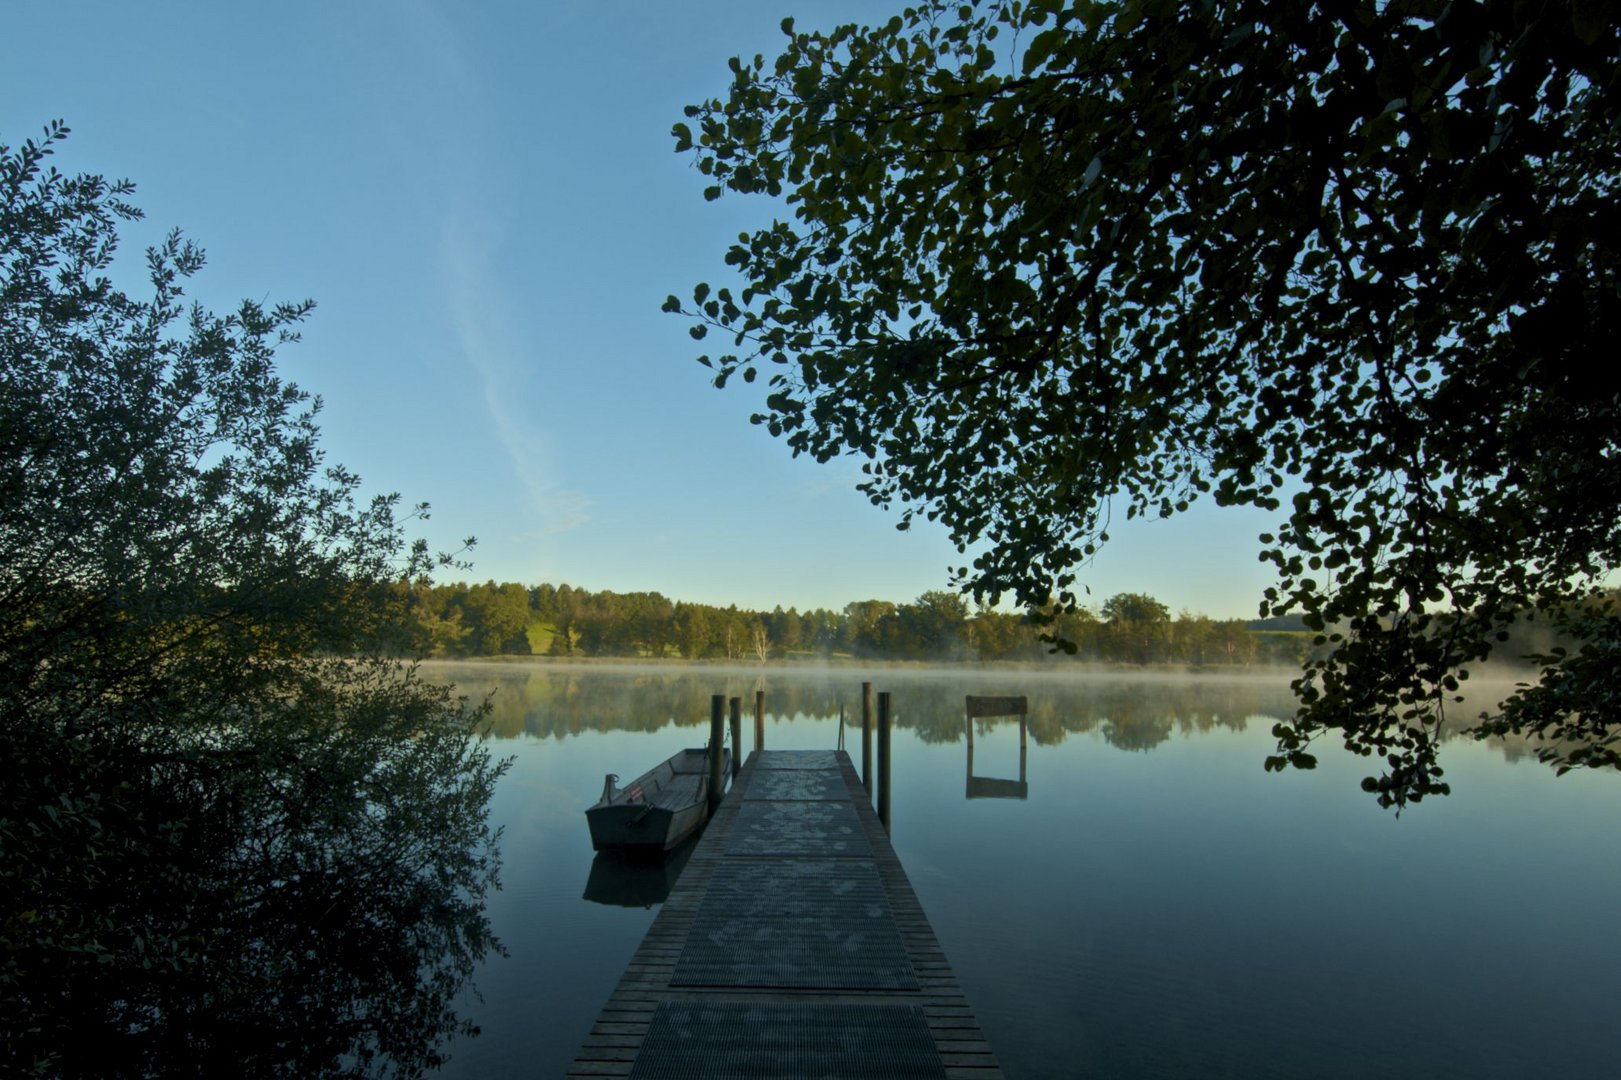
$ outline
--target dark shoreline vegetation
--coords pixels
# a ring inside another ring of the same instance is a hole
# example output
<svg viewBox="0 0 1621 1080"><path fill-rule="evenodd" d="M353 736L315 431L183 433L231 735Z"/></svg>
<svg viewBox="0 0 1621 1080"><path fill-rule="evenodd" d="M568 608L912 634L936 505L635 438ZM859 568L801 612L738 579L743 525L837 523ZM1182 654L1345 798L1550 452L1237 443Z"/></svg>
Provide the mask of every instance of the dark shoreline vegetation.
<svg viewBox="0 0 1621 1080"><path fill-rule="evenodd" d="M1075 645L1077 659L1139 663L1168 662L1204 664L1298 663L1311 637L1297 623L1285 630L1253 630L1240 620L1214 620L1185 612L1173 618L1168 608L1148 595L1120 594L1107 601L1096 615L1084 609L1056 614L1043 625L1023 615L988 609L972 611L961 593L931 590L909 604L870 599L847 604L842 610L781 608L759 611L674 601L657 592L593 592L567 585L487 584L420 584L410 590L407 636L416 652L431 656L484 656L505 654L597 657L756 660L849 657L874 660L986 661L1055 659L1053 647L1042 635L1056 635Z"/></svg>
<svg viewBox="0 0 1621 1080"><path fill-rule="evenodd" d="M361 500L358 477L322 459L311 398L276 376L273 359L312 305L244 303L223 317L187 303L182 287L203 265L202 252L175 232L148 253L146 287L133 297L109 282L120 223L139 217L129 182L59 174L45 161L68 129L56 122L39 142L0 148L0 724L0 1050L7 1074L68 1077L416 1075L443 1062L450 1039L476 1030L457 1011L474 969L499 946L485 911L501 865L488 805L503 770L477 733L484 712L396 660L401 614L388 584L450 563L407 541L395 497Z"/></svg>
<svg viewBox="0 0 1621 1080"><path fill-rule="evenodd" d="M781 608L764 611L673 601L658 592L595 592L566 585L423 583L398 587L407 616L399 633L414 655L448 657L540 656L562 658L811 663L834 660L960 663L1017 662L1059 667L1081 664L1174 665L1195 668L1283 665L1298 669L1303 660L1326 651L1323 642L1296 617L1218 620L1185 611L1175 614L1152 596L1124 592L1108 599L1094 612L1086 608L1035 616L984 608L973 611L960 593L931 590L910 603L870 600L848 603L842 610ZM1521 621L1499 646L1497 661L1526 663L1569 641L1545 622ZM1054 637L1069 643L1070 651L1054 646Z"/></svg>

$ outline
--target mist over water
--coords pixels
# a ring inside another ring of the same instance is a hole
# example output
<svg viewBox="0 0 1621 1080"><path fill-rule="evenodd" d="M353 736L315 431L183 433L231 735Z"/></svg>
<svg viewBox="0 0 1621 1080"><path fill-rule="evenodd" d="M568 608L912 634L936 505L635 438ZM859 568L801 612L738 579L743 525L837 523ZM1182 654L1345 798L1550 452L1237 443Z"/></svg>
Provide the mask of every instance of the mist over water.
<svg viewBox="0 0 1621 1080"><path fill-rule="evenodd" d="M1524 748L1452 739L1441 753L1454 793L1391 816L1357 788L1371 763L1324 741L1315 772L1264 774L1272 725L1294 711L1288 672L1153 675L843 665L813 670L748 666L438 664L427 669L477 697L491 690L497 751L517 758L495 798L495 818L506 825L504 887L489 909L512 957L488 964L478 977L484 1004L468 1003L485 1034L453 1046L449 1076L563 1072L657 911L640 891L628 907L603 900L583 817L608 771L630 776L707 737L711 694L743 699L743 751L751 749L754 691L766 691L768 749L824 749L836 745L841 706L846 744L859 768L861 681L891 693L896 716L893 843L1008 1076L1531 1076L1610 1076L1604 1042L1567 1036L1621 1025L1615 982L1621 946L1607 929L1621 900L1621 868L1611 856L1621 785L1613 774L1554 775ZM1025 754L1016 721L976 719L970 760L962 700L968 694L1028 696ZM1474 678L1456 715L1470 718L1514 681Z"/></svg>
<svg viewBox="0 0 1621 1080"><path fill-rule="evenodd" d="M1270 731L1271 725L1293 715L1297 706L1289 685L1299 669L1278 667L1206 670L1018 667L1003 665L842 664L808 665L577 663L434 661L423 664L426 678L455 682L474 698L492 694L488 732L497 738L564 737L589 731L658 731L668 727L697 729L696 739L706 739L711 696L741 697L745 714L751 718L756 691L764 691L771 717L835 722L843 710L847 726L860 724L860 684L867 680L892 693L896 726L929 743L964 740L962 699L969 694L1023 694L1029 698L1029 739L1039 745L1054 745L1073 735L1097 731L1113 746L1146 750L1174 735L1217 729ZM1527 675L1522 669L1500 666L1465 682L1460 703L1449 702L1442 738L1457 739L1486 711L1493 710ZM1511 758L1535 756L1532 744L1488 740ZM1326 754L1338 749L1331 734L1321 743Z"/></svg>

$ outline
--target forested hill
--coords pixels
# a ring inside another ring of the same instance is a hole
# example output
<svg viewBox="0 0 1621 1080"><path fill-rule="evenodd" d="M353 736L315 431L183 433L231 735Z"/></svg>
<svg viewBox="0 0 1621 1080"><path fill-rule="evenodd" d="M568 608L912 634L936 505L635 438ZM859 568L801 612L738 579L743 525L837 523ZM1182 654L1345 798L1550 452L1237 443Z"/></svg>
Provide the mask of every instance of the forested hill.
<svg viewBox="0 0 1621 1080"><path fill-rule="evenodd" d="M676 658L766 661L845 656L867 659L972 661L1027 660L1240 665L1275 662L1297 664L1312 635L1297 631L1254 629L1242 620L1218 620L1185 612L1175 615L1161 602L1142 594L1118 594L1094 611L1080 610L1039 628L1023 614L971 609L961 594L929 591L910 603L869 600L852 602L840 610L751 610L674 601L657 592L595 592L566 585L419 583L411 588L409 635L414 651L438 656L543 655L558 657ZM1040 638L1045 630L1075 645L1075 654L1057 652Z"/></svg>

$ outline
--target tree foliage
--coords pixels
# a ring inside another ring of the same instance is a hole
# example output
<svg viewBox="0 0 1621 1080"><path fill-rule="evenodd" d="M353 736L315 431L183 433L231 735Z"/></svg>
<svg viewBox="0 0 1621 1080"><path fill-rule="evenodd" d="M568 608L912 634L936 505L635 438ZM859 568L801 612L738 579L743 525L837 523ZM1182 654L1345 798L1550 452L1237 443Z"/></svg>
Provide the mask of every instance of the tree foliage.
<svg viewBox="0 0 1621 1080"><path fill-rule="evenodd" d="M1101 613L1106 622L1107 633L1118 649L1141 664L1169 644L1171 622L1168 607L1144 594L1122 593L1110 598L1103 606Z"/></svg>
<svg viewBox="0 0 1621 1080"><path fill-rule="evenodd" d="M781 196L792 216L742 235L725 256L742 284L667 300L700 339L718 330L729 352L701 357L719 384L768 374L762 422L799 454L864 456L869 497L942 522L959 544L983 547L959 579L975 596L1074 606L1079 568L1106 538L1111 513L1172 517L1199 497L1281 513L1261 556L1278 570L1260 614L1300 613L1333 649L1307 663L1270 767L1313 765L1308 746L1327 730L1379 765L1364 785L1388 806L1447 791L1434 751L1457 682L1528 614L1563 622L1586 641L1477 730L1540 734L1561 766L1616 764L1617 613L1587 605L1621 557L1621 372L1613 358L1620 314L1621 40L1609 6L1592 0L1273 4L1252 0L929 0L877 26L788 34L781 56L734 61L728 94L692 107L672 134L712 183L706 192Z"/></svg>
<svg viewBox="0 0 1621 1080"><path fill-rule="evenodd" d="M1101 605L1107 624L1087 609L1017 613L986 608L971 613L960 592L928 591L908 604L876 599L852 602L840 611L781 609L762 611L671 601L659 593L619 593L545 584L529 588L513 583L473 585L419 581L397 588L406 597L398 637L435 656L483 656L530 651L527 637L492 633L487 599L500 597L508 627L525 626L551 639L545 651L554 657L661 659L673 652L686 660L828 658L839 655L877 660L954 661L959 660L1069 662L1042 640L1043 627L1069 643L1068 655L1081 662L1206 665L1298 662L1302 651L1298 633L1272 633L1265 648L1242 620L1215 621L1184 611L1173 621L1163 603L1141 594L1119 594ZM1140 623L1147 628L1135 637L1125 630Z"/></svg>
<svg viewBox="0 0 1621 1080"><path fill-rule="evenodd" d="M150 291L132 297L110 281L120 226L138 217L129 182L59 174L46 160L68 129L53 123L42 141L0 150L0 775L0 1034L10 1071L67 1076L413 1074L442 1060L445 1038L466 1028L453 1006L476 961L495 946L483 908L499 862L486 810L499 770L472 733L480 714L386 658L396 647L398 584L442 561L405 540L394 497L360 502L354 475L322 462L312 400L275 375L273 357L311 306L246 303L223 317L185 303L183 284L204 265L202 251L174 233L146 254Z"/></svg>

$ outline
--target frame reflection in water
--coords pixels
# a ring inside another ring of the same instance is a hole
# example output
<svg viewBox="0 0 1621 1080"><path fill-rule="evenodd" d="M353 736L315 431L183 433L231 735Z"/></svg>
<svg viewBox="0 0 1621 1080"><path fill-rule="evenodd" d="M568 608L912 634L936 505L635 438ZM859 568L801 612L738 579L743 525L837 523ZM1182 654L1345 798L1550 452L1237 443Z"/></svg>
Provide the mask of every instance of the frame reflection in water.
<svg viewBox="0 0 1621 1080"><path fill-rule="evenodd" d="M969 695L965 699L966 765L966 798L972 800L989 798L1027 800L1030 794L1027 776L1028 702L1026 697L988 697ZM1019 729L1019 771L1017 780L975 776L974 770L975 738L974 723L977 718L1003 718L1016 715Z"/></svg>

